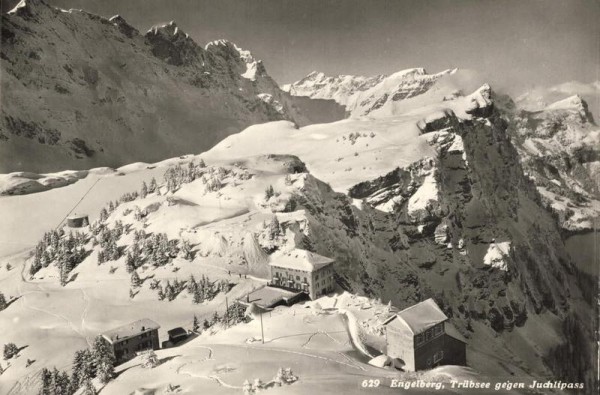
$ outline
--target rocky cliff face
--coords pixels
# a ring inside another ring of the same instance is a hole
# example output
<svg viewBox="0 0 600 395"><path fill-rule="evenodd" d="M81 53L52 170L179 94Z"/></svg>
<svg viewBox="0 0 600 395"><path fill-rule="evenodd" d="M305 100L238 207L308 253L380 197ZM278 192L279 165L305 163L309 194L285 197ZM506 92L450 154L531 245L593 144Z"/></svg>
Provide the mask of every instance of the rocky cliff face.
<svg viewBox="0 0 600 395"><path fill-rule="evenodd" d="M556 363L542 364L559 356L592 372L591 348L579 345L571 347L563 340L569 336L559 323L566 318L590 315L592 286L573 264L565 250L559 221L546 206L538 185L526 172L527 161L513 135L515 122L513 115L505 110L506 104L487 84L470 95L459 95L421 112L395 118L397 124L408 123L399 131L373 120L354 121L372 134L351 132L349 141L339 130L354 130L350 119L328 129L302 128L292 137L295 145L275 144L272 148L306 158L307 168L322 180L337 186L348 168L344 147L334 151L330 147L348 143L358 159L374 151L374 162L401 163L407 157L392 140L395 135L412 133L409 122L416 126L420 135L412 138L412 150L422 152L422 157L372 178L370 162L363 159L363 167L350 167L351 179L357 181L344 193L339 193L308 178L301 195L296 198L297 209L306 209L306 215L295 229L301 229L296 245L336 259L337 282L350 291L377 297L403 308L428 297L434 297L477 352L501 355L520 369L551 375L550 366L562 377L576 378L569 372L556 370ZM225 140L213 149L221 155L237 155L240 146L249 154L256 151L243 133ZM531 333L549 329L554 340L546 344L531 338ZM320 143L304 156L302 137L316 136ZM584 323L567 331L591 335L592 327ZM318 166L324 159L340 155L326 171ZM256 130L253 135L261 140L268 131ZM388 143L384 149L379 149L378 138ZM430 152L419 145L423 140L431 147ZM531 364L531 355L540 363Z"/></svg>
<svg viewBox="0 0 600 395"><path fill-rule="evenodd" d="M145 32L140 32L119 16L108 19L78 10L63 10L51 7L42 0L24 0L11 12L2 16L2 48L0 54L0 65L2 69L2 105L0 120L0 172L23 170L40 172L68 169L82 169L97 166L116 166L137 161L157 161L167 157L205 150L226 136L252 124L281 119L291 120L301 125L311 122L310 116L303 115L301 107L269 77L262 62L253 58L251 54L226 41L213 42L202 48L173 22L156 26Z"/></svg>
<svg viewBox="0 0 600 395"><path fill-rule="evenodd" d="M516 102L504 95L495 95L496 106L508 122L507 133L517 149L519 159L527 176L533 180L546 206L556 215L563 229L569 232L574 232L593 229L595 220L600 217L599 160L600 132L585 100L579 95L561 97L559 88L555 88L552 95L543 95L544 101L554 97L556 101L549 104L542 100L539 91L519 97ZM298 82L282 87L294 96L332 99L345 106L352 116L388 117L417 111L438 101L452 101L464 95L462 87L453 80L461 73L456 70L449 70L429 76L423 69L410 69L387 76L379 75L372 77L348 76L327 77L322 73L313 72ZM447 122L447 118L434 115L432 124L425 122L424 131L429 132L439 126L436 122ZM565 90L578 88L569 86L560 89ZM589 94L590 88L579 87Z"/></svg>
<svg viewBox="0 0 600 395"><path fill-rule="evenodd" d="M571 232L593 229L595 220L600 217L600 186L598 181L600 176L600 131L588 109L587 103L579 96L575 95L546 106L540 111L512 110L505 111L510 117L511 125L508 131L517 149L526 174L534 181L546 206L557 215L563 229Z"/></svg>

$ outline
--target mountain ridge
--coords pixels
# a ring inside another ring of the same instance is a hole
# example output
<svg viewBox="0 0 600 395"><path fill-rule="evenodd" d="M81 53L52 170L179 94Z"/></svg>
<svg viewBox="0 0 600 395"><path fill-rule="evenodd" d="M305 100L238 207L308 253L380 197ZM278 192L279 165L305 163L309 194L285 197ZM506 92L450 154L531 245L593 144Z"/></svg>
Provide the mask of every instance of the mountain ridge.
<svg viewBox="0 0 600 395"><path fill-rule="evenodd" d="M109 166L115 167L134 161L156 161L172 156L205 150L226 136L252 124L282 119L290 120L300 125L312 123L309 112L303 110L304 102L282 92L266 71L262 62L253 58L250 53L225 40L210 43L204 48L197 44L174 22L156 25L143 34L119 16L105 18L79 10L62 10L50 6L42 0L28 0L22 2L10 12L2 15L2 44L1 55L3 103L0 115L0 172L21 171L43 172ZM320 115L321 119L341 119L345 112L334 103L321 100L320 104L330 110L328 115Z"/></svg>

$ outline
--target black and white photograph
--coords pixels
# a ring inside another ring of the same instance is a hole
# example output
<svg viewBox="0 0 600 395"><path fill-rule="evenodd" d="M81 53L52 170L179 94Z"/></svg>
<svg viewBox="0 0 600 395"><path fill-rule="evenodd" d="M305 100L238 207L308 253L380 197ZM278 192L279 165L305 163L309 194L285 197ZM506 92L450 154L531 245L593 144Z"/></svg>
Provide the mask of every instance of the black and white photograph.
<svg viewBox="0 0 600 395"><path fill-rule="evenodd" d="M586 395L600 392L600 235L600 0L1 0L0 63L0 395L108 395L535 394Z"/></svg>

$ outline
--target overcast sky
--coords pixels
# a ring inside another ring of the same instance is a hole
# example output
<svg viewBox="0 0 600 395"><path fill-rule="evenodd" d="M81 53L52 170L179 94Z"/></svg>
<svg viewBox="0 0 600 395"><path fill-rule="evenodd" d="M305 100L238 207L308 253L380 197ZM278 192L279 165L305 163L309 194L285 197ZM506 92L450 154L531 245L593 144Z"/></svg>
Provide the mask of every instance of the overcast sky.
<svg viewBox="0 0 600 395"><path fill-rule="evenodd" d="M527 89L534 85L549 85L574 80L589 82L599 79L600 49L600 2L594 0L211 0L46 0L52 4L65 8L80 8L105 16L119 14L143 32L156 23L173 20L200 44L220 38L229 39L264 61L268 71L279 83L296 81L314 69L329 74L358 74L369 75L392 72L409 67L423 67L432 72L455 67L473 69L483 73L492 83Z"/></svg>

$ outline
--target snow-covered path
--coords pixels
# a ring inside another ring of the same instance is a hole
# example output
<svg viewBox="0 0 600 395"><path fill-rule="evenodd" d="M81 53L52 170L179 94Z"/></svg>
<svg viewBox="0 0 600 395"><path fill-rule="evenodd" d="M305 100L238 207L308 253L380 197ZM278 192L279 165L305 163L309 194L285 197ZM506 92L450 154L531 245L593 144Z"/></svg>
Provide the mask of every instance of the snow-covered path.
<svg viewBox="0 0 600 395"><path fill-rule="evenodd" d="M360 352L371 359L375 357L368 351L360 335L360 329L357 318L351 311L347 310L340 310L340 313L345 315L348 327L348 331L351 338L353 344L356 348Z"/></svg>

